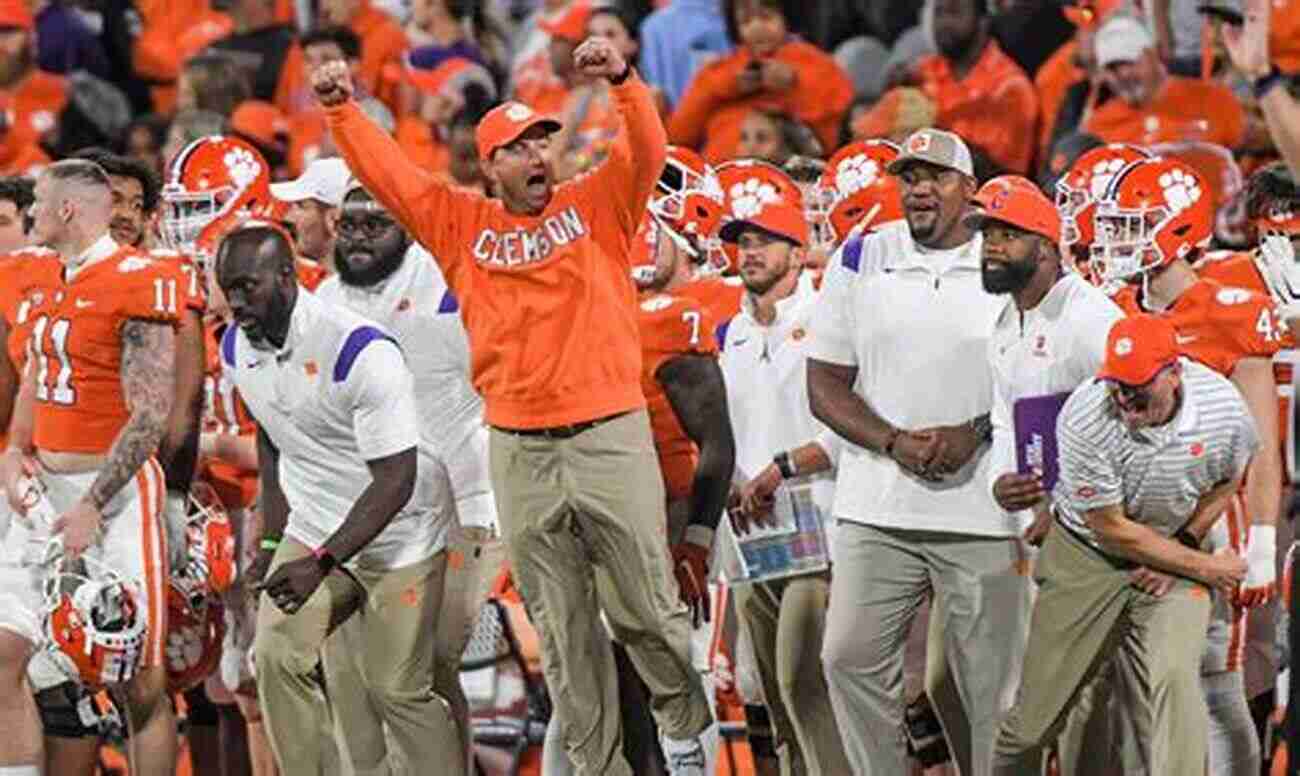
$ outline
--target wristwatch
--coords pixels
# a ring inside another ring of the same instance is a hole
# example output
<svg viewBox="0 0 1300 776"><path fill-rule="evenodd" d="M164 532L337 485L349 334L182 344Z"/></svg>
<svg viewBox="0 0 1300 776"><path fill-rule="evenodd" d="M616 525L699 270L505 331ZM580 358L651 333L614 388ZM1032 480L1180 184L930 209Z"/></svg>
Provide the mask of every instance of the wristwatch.
<svg viewBox="0 0 1300 776"><path fill-rule="evenodd" d="M315 559L319 570L323 576L326 576L338 565L337 560L333 554L323 546L313 550L312 555Z"/></svg>
<svg viewBox="0 0 1300 776"><path fill-rule="evenodd" d="M1281 83L1283 79L1283 74L1275 63L1270 68L1269 72L1253 81L1252 86L1252 91L1256 100L1262 100L1273 88Z"/></svg>
<svg viewBox="0 0 1300 776"><path fill-rule="evenodd" d="M783 479L791 479L797 475L797 471L790 455L788 451L783 451L776 454L773 460Z"/></svg>

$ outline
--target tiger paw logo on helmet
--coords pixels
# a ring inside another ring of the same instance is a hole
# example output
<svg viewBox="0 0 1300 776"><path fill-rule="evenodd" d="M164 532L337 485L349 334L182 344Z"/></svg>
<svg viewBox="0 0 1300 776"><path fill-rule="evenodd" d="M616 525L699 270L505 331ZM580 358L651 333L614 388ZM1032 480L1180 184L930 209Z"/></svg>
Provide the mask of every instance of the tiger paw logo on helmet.
<svg viewBox="0 0 1300 776"><path fill-rule="evenodd" d="M1094 200L1102 198L1111 182L1117 174L1125 168L1129 162L1126 158L1114 157L1098 161L1092 168L1089 186Z"/></svg>
<svg viewBox="0 0 1300 776"><path fill-rule="evenodd" d="M775 187L756 178L751 178L732 186L729 195L731 199L733 216L738 219L746 219L757 215L765 205L780 202L780 196Z"/></svg>
<svg viewBox="0 0 1300 776"><path fill-rule="evenodd" d="M877 161L864 154L857 154L843 161L839 166L835 179L835 186L842 195L849 196L874 184L881 177L881 168Z"/></svg>
<svg viewBox="0 0 1300 776"><path fill-rule="evenodd" d="M1199 200L1202 195L1202 191L1196 179L1178 168L1162 174L1157 181L1162 188L1165 201L1175 214L1190 207Z"/></svg>
<svg viewBox="0 0 1300 776"><path fill-rule="evenodd" d="M261 166L258 160L245 148L236 147L231 149L224 155L223 160L232 181L238 188L243 189L256 180L261 172Z"/></svg>

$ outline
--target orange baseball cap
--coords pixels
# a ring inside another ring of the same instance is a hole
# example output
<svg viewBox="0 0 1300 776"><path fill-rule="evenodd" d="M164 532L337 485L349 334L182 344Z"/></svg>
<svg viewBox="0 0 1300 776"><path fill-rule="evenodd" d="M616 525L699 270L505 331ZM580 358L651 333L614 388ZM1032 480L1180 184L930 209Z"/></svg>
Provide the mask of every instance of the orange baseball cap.
<svg viewBox="0 0 1300 776"><path fill-rule="evenodd" d="M586 38L586 28L594 9L590 0L574 0L567 7L556 15L541 19L538 23L538 27L552 36L576 43L580 42Z"/></svg>
<svg viewBox="0 0 1300 776"><path fill-rule="evenodd" d="M723 242L736 243L745 227L753 227L768 233L788 240L800 246L807 245L809 238L808 223L802 208L777 195L770 198L764 198L761 191L755 196L757 209L749 206L750 213L744 217L734 218L722 226L719 235ZM746 207L741 202L733 203L733 212L739 207Z"/></svg>
<svg viewBox="0 0 1300 776"><path fill-rule="evenodd" d="M1026 178L1013 175L1004 175L990 180L981 187L972 199L973 210L967 213L963 219L968 226L978 229L989 220L1005 223L1026 231L1042 235L1056 243L1060 240L1061 226L1059 213L1053 203L1044 196L1038 187Z"/></svg>
<svg viewBox="0 0 1300 776"><path fill-rule="evenodd" d="M1108 335L1104 361L1098 376L1103 379L1116 381L1128 386L1141 386L1152 380L1160 370L1177 361L1179 355L1174 327L1165 317L1143 313L1120 319L1113 324Z"/></svg>
<svg viewBox="0 0 1300 776"><path fill-rule="evenodd" d="M520 102L510 101L498 106L487 113L480 121L476 130L476 141L481 159L488 160L494 151L513 142L534 126L543 126L547 128L548 133L557 131L562 127L558 121L542 115Z"/></svg>
<svg viewBox="0 0 1300 776"><path fill-rule="evenodd" d="M26 0L0 0L0 29L17 29L32 30L35 26L34 17Z"/></svg>

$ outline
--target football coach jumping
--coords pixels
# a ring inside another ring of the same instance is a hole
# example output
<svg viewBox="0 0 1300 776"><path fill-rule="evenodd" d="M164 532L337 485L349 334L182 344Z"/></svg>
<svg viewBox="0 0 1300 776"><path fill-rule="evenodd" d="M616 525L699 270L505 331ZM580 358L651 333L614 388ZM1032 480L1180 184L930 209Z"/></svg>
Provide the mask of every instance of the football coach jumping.
<svg viewBox="0 0 1300 776"><path fill-rule="evenodd" d="M408 160L395 141L360 111L345 62L326 62L312 73L313 88L324 106L336 145L358 179L434 256L459 303L470 345L472 381L485 400L485 418L490 427L490 466L500 522L516 581L541 634L544 671L565 728L567 748L580 774L632 775L621 754L618 694L612 650L598 613L603 612L653 694L653 704L673 773L703 774L703 754L696 737L712 722L707 702L688 655L689 620L674 585L666 538L665 498L640 385L640 353L628 248L665 162L666 137L649 90L611 44L593 37L574 50L574 65L584 76L607 78L624 126L607 159L590 173L556 186L547 159L548 138L560 125L513 101L488 112L475 130L483 170L501 198L495 200L454 188ZM713 525L692 533L711 543ZM701 551L691 568L704 573Z"/></svg>

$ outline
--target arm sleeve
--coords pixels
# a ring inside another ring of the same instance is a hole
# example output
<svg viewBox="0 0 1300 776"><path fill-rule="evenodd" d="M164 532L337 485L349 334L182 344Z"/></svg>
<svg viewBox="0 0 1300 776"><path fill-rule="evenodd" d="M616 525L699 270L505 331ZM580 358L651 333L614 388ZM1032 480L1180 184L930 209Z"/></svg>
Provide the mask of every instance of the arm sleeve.
<svg viewBox="0 0 1300 776"><path fill-rule="evenodd" d="M1057 436L1060 476L1055 495L1062 497L1073 512L1081 515L1091 510L1121 504L1123 500L1121 479L1114 463L1101 446L1079 431L1078 407L1070 408L1081 397L1077 393L1068 403L1057 422Z"/></svg>
<svg viewBox="0 0 1300 776"><path fill-rule="evenodd" d="M988 487L991 495L994 483L1004 474L1018 471L1015 446L1015 437L1010 404L1003 390L995 369L993 370L992 391L992 401L990 415L992 426L993 440L991 454L991 464L988 470ZM992 352L992 344L990 343L990 356Z"/></svg>
<svg viewBox="0 0 1300 776"><path fill-rule="evenodd" d="M367 461L383 458L418 445L419 420L416 405L413 378L398 347L390 340L378 339L369 343L357 357L349 373L346 390L352 412L354 432L360 454Z"/></svg>
<svg viewBox="0 0 1300 776"><path fill-rule="evenodd" d="M596 191L592 201L607 201L613 195L617 210L620 229L630 239L640 226L642 215L662 172L667 152L667 138L651 89L633 71L624 82L610 88L616 107L623 120L623 129L611 148L610 154L588 180L587 185L595 185Z"/></svg>
<svg viewBox="0 0 1300 776"><path fill-rule="evenodd" d="M395 140L369 119L354 100L326 109L327 121L336 145L351 171L385 208L396 215L398 220L433 254L450 286L460 294L465 294L472 265L463 258L469 246L462 241L462 228L472 228L478 206L484 201L477 195L459 192L410 161Z"/></svg>
<svg viewBox="0 0 1300 776"><path fill-rule="evenodd" d="M822 361L845 365L858 365L853 336L856 326L851 294L857 275L848 270L836 267L840 259L838 250L831 260L832 269L826 273L821 290L821 302L811 316L812 343L809 352L809 357Z"/></svg>

